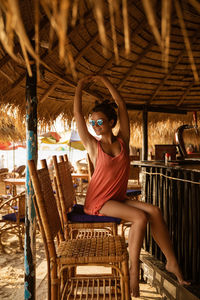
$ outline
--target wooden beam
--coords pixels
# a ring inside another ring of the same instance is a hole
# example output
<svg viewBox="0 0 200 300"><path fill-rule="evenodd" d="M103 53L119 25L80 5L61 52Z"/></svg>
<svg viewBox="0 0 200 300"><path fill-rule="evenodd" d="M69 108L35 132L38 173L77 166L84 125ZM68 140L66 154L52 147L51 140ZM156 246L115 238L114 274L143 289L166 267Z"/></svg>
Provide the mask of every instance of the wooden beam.
<svg viewBox="0 0 200 300"><path fill-rule="evenodd" d="M156 106L140 105L128 103L126 105L127 109L131 111L134 110L143 111L145 109L149 112L157 112L175 114L187 114L187 110L181 110L176 107L174 109L166 106Z"/></svg>
<svg viewBox="0 0 200 300"><path fill-rule="evenodd" d="M176 105L178 107L183 103L186 97L189 93L191 89L194 84L194 81L192 81L188 86L181 97L181 98Z"/></svg>
<svg viewBox="0 0 200 300"><path fill-rule="evenodd" d="M109 60L107 60L105 64L100 69L97 73L99 75L104 74L105 70L107 70L110 66L111 68L112 64L115 60L115 55L113 54ZM147 21L145 17L136 28L132 34L131 39L131 40L134 39L137 34L142 30L142 26L145 24L147 24ZM124 54L124 46L122 43L118 48L119 52L119 56ZM91 83L87 85L87 89L88 89L92 86L93 86L94 83Z"/></svg>
<svg viewBox="0 0 200 300"><path fill-rule="evenodd" d="M39 102L39 104L43 103L48 97L50 94L56 87L59 83L59 79L58 79L50 86L49 87L46 91L45 93L42 97Z"/></svg>
<svg viewBox="0 0 200 300"><path fill-rule="evenodd" d="M145 161L143 160L148 160L148 112L146 108L146 106L143 111L143 131L142 148L142 160Z"/></svg>
<svg viewBox="0 0 200 300"><path fill-rule="evenodd" d="M11 78L10 77L10 76L5 73L5 72L0 69L0 73L9 81L12 83L15 81Z"/></svg>
<svg viewBox="0 0 200 300"><path fill-rule="evenodd" d="M22 82L26 75L26 72L20 76L3 94L2 96L6 96L9 92L17 87L20 82ZM76 30L79 30L82 25L82 23L78 23L75 27L73 27L69 33L69 36L73 34ZM91 10L85 14L84 17L86 20L92 16L92 12ZM45 51L41 58L43 59L50 53L49 51ZM41 20L41 27L45 25L46 25L46 21L47 17L45 15L44 19L46 19L42 22ZM57 39L56 41L53 45L52 50L56 48L58 44L58 43ZM5 59L6 62L2 61L2 65L6 63L8 61ZM20 48L20 46L18 45L16 46ZM0 62L0 67L1 65L1 60ZM61 75L60 75L61 77L63 76Z"/></svg>
<svg viewBox="0 0 200 300"><path fill-rule="evenodd" d="M49 72L52 76L61 81L72 87L76 87L77 85L77 83L60 74ZM92 96L96 99L99 100L101 99L100 95L97 94L88 90L86 87L85 89L81 90L84 92L82 93L88 94Z"/></svg>
<svg viewBox="0 0 200 300"><path fill-rule="evenodd" d="M87 44L83 49L79 51L78 55L76 56L74 60L76 64L79 60L86 52L96 41L99 37L99 32L97 32ZM110 25L108 21L105 25L105 29L107 29L109 26Z"/></svg>
<svg viewBox="0 0 200 300"><path fill-rule="evenodd" d="M2 96L4 96L8 94L9 92L14 90L24 79L26 75L26 73L23 74L14 82L13 83L10 87L9 85L9 89L6 89L4 93L2 93Z"/></svg>
<svg viewBox="0 0 200 300"><path fill-rule="evenodd" d="M168 72L161 81L159 85L157 87L152 96L147 100L147 104L151 104L152 102L155 98L158 93L163 86L164 84L176 67L180 62L184 55L186 54L187 50L185 49L183 49L179 54L176 60L171 66ZM200 31L198 27L192 39L191 44L191 45L198 39L200 35Z"/></svg>
<svg viewBox="0 0 200 300"><path fill-rule="evenodd" d="M146 18L144 18L132 33L131 38L132 41L138 33L142 30L142 26L143 26L148 23L147 22ZM104 71L110 67L112 64L114 60L115 62L115 55L113 54L111 58L107 61L101 69L97 72L99 75L104 73ZM124 54L124 46L123 43L120 47L119 45L119 56L123 54Z"/></svg>
<svg viewBox="0 0 200 300"><path fill-rule="evenodd" d="M147 46L133 63L131 67L129 69L123 79L121 80L119 84L118 89L121 89L126 81L127 79L138 65L144 57L149 50L155 45L155 40L154 38L149 42L148 46Z"/></svg>

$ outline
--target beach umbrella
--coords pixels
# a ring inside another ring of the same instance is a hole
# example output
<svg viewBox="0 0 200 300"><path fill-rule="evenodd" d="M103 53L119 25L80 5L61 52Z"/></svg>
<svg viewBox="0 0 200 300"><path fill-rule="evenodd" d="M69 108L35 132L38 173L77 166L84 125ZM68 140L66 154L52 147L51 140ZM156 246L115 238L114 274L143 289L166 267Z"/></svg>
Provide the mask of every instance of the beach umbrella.
<svg viewBox="0 0 200 300"><path fill-rule="evenodd" d="M26 148L26 145L24 144L17 144L9 142L2 142L4 143L0 143L0 150L15 150L19 148L19 147Z"/></svg>
<svg viewBox="0 0 200 300"><path fill-rule="evenodd" d="M59 142L61 138L61 137L58 133L54 132L47 132L49 133L45 133L41 135L42 139L41 140L42 143L51 144L55 144Z"/></svg>
<svg viewBox="0 0 200 300"><path fill-rule="evenodd" d="M14 170L15 162L15 150L21 147L25 148L26 147L25 143L21 142L25 140L25 128L24 124L20 121L20 119L13 117L13 116L6 113L2 110L0 110L0 150L3 151L9 151L12 150L13 152L12 158L13 168ZM8 155L10 158L10 155L6 152L7 158L7 165L8 163Z"/></svg>
<svg viewBox="0 0 200 300"><path fill-rule="evenodd" d="M80 139L80 137L77 131L76 130L72 130L71 132L70 139L66 142L69 147L79 150L84 151L85 149L85 148L82 143Z"/></svg>

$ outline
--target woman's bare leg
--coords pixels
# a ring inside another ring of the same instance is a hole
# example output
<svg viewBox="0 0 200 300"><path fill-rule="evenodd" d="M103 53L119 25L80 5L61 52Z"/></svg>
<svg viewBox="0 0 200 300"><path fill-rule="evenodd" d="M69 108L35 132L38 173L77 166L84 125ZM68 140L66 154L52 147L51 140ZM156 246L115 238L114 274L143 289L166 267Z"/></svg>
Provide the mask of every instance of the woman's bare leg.
<svg viewBox="0 0 200 300"><path fill-rule="evenodd" d="M171 241L167 227L164 220L161 212L159 208L150 204L145 203L143 202L131 200L127 200L126 203L129 205L144 211L147 214L149 222L150 222L152 235L154 239L159 246L161 250L165 256L167 261L166 265L166 269L171 272L175 274L179 283L182 285L186 285L191 284L186 281L184 281L181 271L178 265L177 259L176 259Z"/></svg>
<svg viewBox="0 0 200 300"><path fill-rule="evenodd" d="M139 209L132 207L128 205L123 202L113 201L115 200L110 200L104 204L99 212L107 216L111 216L121 218L128 221L132 222L132 226L129 232L129 240L128 238L129 246L130 268L130 286L131 292L134 297L139 297L139 258L143 240L146 228L147 222L147 217L145 213Z"/></svg>

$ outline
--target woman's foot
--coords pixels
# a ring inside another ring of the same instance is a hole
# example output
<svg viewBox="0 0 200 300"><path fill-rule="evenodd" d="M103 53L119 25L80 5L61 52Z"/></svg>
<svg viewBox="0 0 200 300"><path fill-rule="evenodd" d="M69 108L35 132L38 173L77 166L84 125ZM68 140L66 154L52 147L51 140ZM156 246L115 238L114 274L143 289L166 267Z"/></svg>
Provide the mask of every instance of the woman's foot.
<svg viewBox="0 0 200 300"><path fill-rule="evenodd" d="M166 270L174 274L177 278L179 284L182 285L190 285L190 282L184 280L183 277L182 272L181 272L179 267L177 263L178 262L172 263L167 262L166 267L165 265Z"/></svg>
<svg viewBox="0 0 200 300"><path fill-rule="evenodd" d="M138 270L134 271L132 267L129 272L130 276L130 292L133 297L138 297L140 296L139 287L139 274Z"/></svg>

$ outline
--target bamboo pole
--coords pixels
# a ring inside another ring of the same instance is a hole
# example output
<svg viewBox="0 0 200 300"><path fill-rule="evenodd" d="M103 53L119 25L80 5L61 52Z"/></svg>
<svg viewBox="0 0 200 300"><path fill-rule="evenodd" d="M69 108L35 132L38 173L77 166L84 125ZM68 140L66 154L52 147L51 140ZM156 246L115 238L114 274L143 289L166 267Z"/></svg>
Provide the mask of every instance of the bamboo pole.
<svg viewBox="0 0 200 300"><path fill-rule="evenodd" d="M36 246L36 216L33 201L34 194L29 172L28 165L28 160L33 159L37 163L37 104L36 87L37 83L36 66L35 64L31 64L32 76L31 78L27 73L26 82L26 108L27 106L26 115L26 129L27 151L27 155L26 178L26 206L25 229L25 237L24 260L25 271L24 294L24 299L34 300L36 295L35 294L35 268Z"/></svg>
<svg viewBox="0 0 200 300"><path fill-rule="evenodd" d="M148 112L146 108L146 106L143 111L143 135L142 152L142 160L148 160Z"/></svg>

